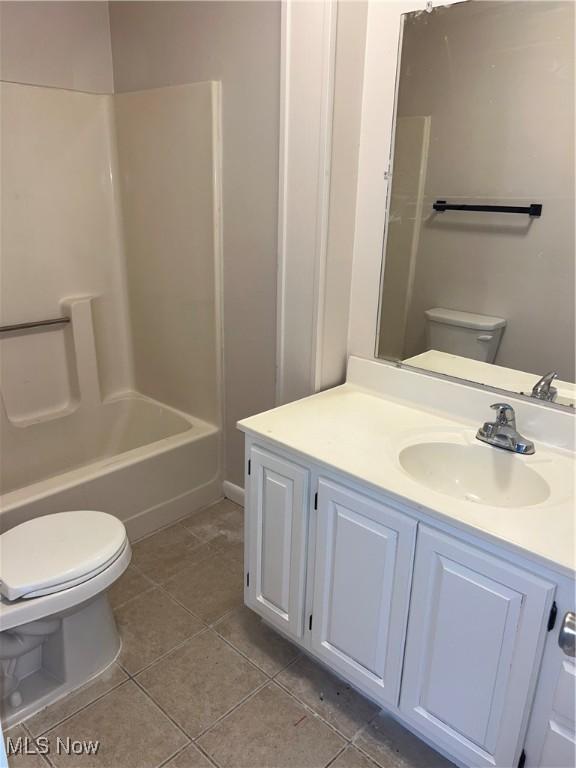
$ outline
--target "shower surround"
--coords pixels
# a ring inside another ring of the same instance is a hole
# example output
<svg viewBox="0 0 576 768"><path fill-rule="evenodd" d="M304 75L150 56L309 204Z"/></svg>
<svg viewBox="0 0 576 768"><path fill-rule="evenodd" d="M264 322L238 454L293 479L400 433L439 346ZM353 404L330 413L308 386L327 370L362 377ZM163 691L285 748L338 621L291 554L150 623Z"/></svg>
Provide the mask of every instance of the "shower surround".
<svg viewBox="0 0 576 768"><path fill-rule="evenodd" d="M54 510L97 508L116 515L125 522L132 537L140 536L218 498L221 494L220 141L220 96L218 83L198 83L113 95L97 94L1 82L2 124L2 325L67 316L71 323L0 336L1 372L0 426L2 443L0 530Z"/></svg>

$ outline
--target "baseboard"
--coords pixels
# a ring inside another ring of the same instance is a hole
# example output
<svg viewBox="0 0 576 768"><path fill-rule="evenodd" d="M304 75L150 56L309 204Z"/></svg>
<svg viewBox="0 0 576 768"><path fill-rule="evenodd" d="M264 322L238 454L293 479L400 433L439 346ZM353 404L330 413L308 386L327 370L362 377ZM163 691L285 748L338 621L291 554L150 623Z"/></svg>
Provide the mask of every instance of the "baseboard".
<svg viewBox="0 0 576 768"><path fill-rule="evenodd" d="M217 501L221 496L221 483L216 479L189 492L139 513L124 521L130 540L134 542L160 529L173 524L192 513L201 509Z"/></svg>
<svg viewBox="0 0 576 768"><path fill-rule="evenodd" d="M222 486L222 490L225 497L238 504L244 507L245 492L243 488L239 486L228 481L223 481Z"/></svg>

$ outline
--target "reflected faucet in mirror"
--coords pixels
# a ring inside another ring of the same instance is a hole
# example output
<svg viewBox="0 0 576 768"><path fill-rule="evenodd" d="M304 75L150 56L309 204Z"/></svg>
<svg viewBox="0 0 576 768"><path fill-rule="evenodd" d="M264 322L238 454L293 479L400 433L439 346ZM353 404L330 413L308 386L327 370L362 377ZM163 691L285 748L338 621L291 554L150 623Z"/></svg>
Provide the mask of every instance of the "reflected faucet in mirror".
<svg viewBox="0 0 576 768"><path fill-rule="evenodd" d="M558 389L552 386L553 381L558 375L556 371L551 371L540 378L533 388L531 394L532 397L542 400L550 402L554 401L558 394Z"/></svg>

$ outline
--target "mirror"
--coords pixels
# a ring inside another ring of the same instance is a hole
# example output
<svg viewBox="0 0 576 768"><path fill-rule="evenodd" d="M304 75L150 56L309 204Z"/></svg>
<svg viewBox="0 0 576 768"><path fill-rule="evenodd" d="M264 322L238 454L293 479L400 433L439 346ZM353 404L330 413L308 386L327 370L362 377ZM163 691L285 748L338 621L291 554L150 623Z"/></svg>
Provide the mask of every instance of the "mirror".
<svg viewBox="0 0 576 768"><path fill-rule="evenodd" d="M529 394L542 374L558 373L551 387L544 381L539 396L572 408L576 400L575 372L574 7L573 2L470 2L404 14L403 21L390 185L376 356L499 389Z"/></svg>

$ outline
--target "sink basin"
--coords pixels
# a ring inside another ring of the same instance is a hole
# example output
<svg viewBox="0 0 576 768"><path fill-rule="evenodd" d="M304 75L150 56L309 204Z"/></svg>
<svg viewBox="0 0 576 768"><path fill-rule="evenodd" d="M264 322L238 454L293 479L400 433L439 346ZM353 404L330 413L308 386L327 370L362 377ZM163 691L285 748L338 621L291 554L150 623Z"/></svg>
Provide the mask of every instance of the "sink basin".
<svg viewBox="0 0 576 768"><path fill-rule="evenodd" d="M528 466L525 457L496 448L479 445L459 444L443 442L426 442L411 445L401 450L399 460L404 471L421 484L437 492L472 502L499 507L525 507L542 503L550 497L550 487L537 471Z"/></svg>

